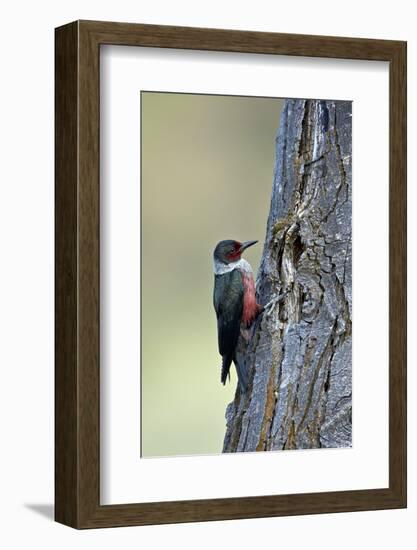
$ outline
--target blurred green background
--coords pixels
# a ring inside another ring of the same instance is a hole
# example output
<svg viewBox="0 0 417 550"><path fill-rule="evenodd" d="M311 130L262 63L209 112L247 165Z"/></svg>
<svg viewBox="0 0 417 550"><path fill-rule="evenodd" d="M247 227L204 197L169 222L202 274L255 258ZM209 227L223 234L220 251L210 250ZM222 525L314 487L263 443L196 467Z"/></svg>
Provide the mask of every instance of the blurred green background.
<svg viewBox="0 0 417 550"><path fill-rule="evenodd" d="M142 222L142 317L141 396L142 400L141 447L143 457L221 453L225 429L225 408L234 396L236 385L236 370L231 368L231 380L225 387L220 384L220 358L217 347L216 321L212 303L213 280L212 253L217 242L222 239L259 240L259 244L249 249L245 256L252 265L256 274L262 250L269 207L275 156L275 140L283 101L275 98L263 98L141 92Z"/></svg>

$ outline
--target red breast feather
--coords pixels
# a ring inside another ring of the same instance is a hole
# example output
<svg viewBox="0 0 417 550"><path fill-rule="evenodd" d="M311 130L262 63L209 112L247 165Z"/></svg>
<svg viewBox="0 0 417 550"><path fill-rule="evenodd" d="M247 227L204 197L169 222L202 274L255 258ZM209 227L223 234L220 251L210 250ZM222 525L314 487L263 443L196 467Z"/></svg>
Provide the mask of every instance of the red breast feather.
<svg viewBox="0 0 417 550"><path fill-rule="evenodd" d="M243 309L242 322L246 328L250 327L253 322L256 318L262 308L256 301L255 288L255 284L254 279L252 273L242 272L242 277L244 289L244 294Z"/></svg>

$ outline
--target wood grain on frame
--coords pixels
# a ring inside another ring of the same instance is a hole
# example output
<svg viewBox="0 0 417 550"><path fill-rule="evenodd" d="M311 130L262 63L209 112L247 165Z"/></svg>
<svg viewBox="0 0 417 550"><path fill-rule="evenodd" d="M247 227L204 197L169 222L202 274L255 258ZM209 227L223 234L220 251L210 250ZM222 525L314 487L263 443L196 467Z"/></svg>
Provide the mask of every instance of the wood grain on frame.
<svg viewBox="0 0 417 550"><path fill-rule="evenodd" d="M56 29L56 91L55 98L56 120L56 228L55 437L55 519L74 528L90 528L230 519L396 508L406 507L406 42L238 31L101 22L77 21ZM101 44L109 44L315 57L388 61L390 65L390 197L389 289L390 301L389 326L389 488L318 493L117 505L100 505L99 404L100 373L99 342L99 107L99 57Z"/></svg>

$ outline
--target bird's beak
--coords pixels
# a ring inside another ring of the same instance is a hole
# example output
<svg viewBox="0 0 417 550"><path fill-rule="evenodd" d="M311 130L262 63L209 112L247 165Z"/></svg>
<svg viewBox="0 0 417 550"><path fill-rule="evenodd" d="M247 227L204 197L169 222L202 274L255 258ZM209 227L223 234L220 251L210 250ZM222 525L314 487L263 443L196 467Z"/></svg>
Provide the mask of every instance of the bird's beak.
<svg viewBox="0 0 417 550"><path fill-rule="evenodd" d="M257 240L250 240L252 241L247 241L243 243L242 244L240 248L240 253L241 253L249 247L252 246L258 242Z"/></svg>

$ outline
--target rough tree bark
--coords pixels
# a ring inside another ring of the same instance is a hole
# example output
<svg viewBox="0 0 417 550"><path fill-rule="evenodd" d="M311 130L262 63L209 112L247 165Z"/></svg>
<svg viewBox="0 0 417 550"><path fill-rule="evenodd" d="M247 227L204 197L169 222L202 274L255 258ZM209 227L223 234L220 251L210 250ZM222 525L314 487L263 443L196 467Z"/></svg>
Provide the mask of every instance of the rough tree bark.
<svg viewBox="0 0 417 550"><path fill-rule="evenodd" d="M351 249L351 103L338 101L286 100L276 141L276 162L269 217L262 259L257 278L258 303L264 304L285 291L284 300L258 318L247 342L242 336L239 345L239 356L251 370L250 388L244 397L237 388L235 400L228 405L226 412L227 428L222 452L230 452L351 446L351 414L352 410L351 369L352 260Z"/></svg>

